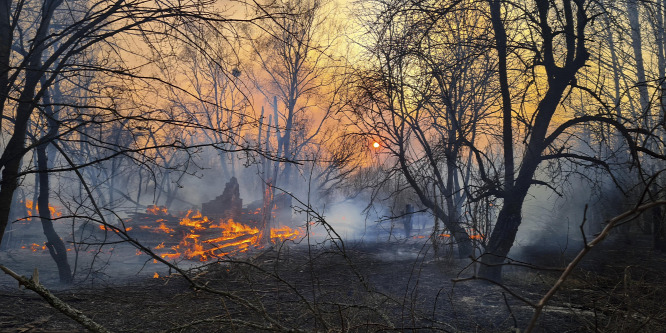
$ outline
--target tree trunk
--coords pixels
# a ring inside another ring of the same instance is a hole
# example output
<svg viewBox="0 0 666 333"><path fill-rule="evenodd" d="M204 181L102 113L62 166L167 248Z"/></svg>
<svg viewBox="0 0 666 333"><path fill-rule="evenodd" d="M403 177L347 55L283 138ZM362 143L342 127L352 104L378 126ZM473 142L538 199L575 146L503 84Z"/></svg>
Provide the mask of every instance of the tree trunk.
<svg viewBox="0 0 666 333"><path fill-rule="evenodd" d="M481 259L482 264L479 270L479 276L497 282L501 282L502 278L502 270L503 264L514 242L519 227L522 221L521 211L525 195L518 195L504 200L504 204L498 215L495 228L493 230L489 242Z"/></svg>
<svg viewBox="0 0 666 333"><path fill-rule="evenodd" d="M16 117L13 124L13 131L10 138L0 159L0 168L3 168L0 184L0 240L2 239L9 220L11 205L14 194L18 186L18 176L22 158L25 154L25 143L28 123L36 104L46 89L45 85L40 86L40 91L36 94L37 86L44 74L44 68L42 68L41 59L46 47L45 43L53 14L62 1L45 0L42 7L40 24L36 30L32 45L34 45L26 64L24 82L16 110ZM3 2L0 7L0 34L6 34L6 22L7 17L4 11L12 9L9 2ZM7 52L6 47L11 47L11 44L7 45L2 43L11 43L11 39L1 39L0 52ZM0 91L0 100L4 110L4 103L9 87L0 87L6 91ZM4 55L0 54L0 62L6 61Z"/></svg>
<svg viewBox="0 0 666 333"><path fill-rule="evenodd" d="M541 55L548 79L548 88L539 103L534 115L528 141L524 151L517 176L514 178L513 144L510 129L513 118L511 112L511 103L508 85L505 80L508 68L501 63L506 63L507 48L506 43L507 37L501 17L501 1L493 0L490 3L491 17L500 60L499 71L503 105L503 147L505 151L505 160L504 187L502 193L503 205L498 215L497 221L481 260L482 264L479 271L480 276L497 282L501 281L502 264L513 244L518 228L522 221L521 216L522 205L529 189L533 183L536 171L543 158L542 155L548 144L546 140L551 121L566 89L574 80L578 70L584 66L590 55L585 46L585 24L590 21L585 17L584 8L579 6L575 16L570 2L564 1L562 10L565 18L564 32L566 36L566 57L556 57L566 59L562 66L557 65L554 49L554 39L556 35L548 22L551 11L555 6L550 1L536 1L539 17L539 34L542 40Z"/></svg>
<svg viewBox="0 0 666 333"><path fill-rule="evenodd" d="M39 191L38 204L39 215L42 225L44 234L47 239L46 245L57 266L59 274L60 282L64 284L72 284L72 273L67 258L67 250L65 244L54 229L52 218L49 207L49 180L48 163L46 151L47 144L43 144L37 147L38 163Z"/></svg>
<svg viewBox="0 0 666 333"><path fill-rule="evenodd" d="M13 40L11 24L11 0L0 0L0 115L4 116L4 110L5 102L8 96L10 89L9 79L11 47L13 43ZM2 124L2 117L0 117L0 129Z"/></svg>
<svg viewBox="0 0 666 333"><path fill-rule="evenodd" d="M37 83L37 79L32 82L28 81L25 85L32 85L31 89L25 88L22 94L22 98L17 109L17 116L14 125L14 131L0 159L2 163L0 167L4 167L2 174L2 180L0 180L0 238L1 240L9 220L11 204L15 190L18 188L18 174L22 159L25 153L24 149L28 122L33 110L32 97Z"/></svg>
<svg viewBox="0 0 666 333"><path fill-rule="evenodd" d="M631 32L631 42L635 60L637 84L639 93L639 98L641 109L636 115L641 115L648 110L650 100L646 80L645 69L642 50L642 41L640 32L641 28L639 17L639 12L637 0L627 0L627 12L629 20ZM648 117L644 118L649 129Z"/></svg>

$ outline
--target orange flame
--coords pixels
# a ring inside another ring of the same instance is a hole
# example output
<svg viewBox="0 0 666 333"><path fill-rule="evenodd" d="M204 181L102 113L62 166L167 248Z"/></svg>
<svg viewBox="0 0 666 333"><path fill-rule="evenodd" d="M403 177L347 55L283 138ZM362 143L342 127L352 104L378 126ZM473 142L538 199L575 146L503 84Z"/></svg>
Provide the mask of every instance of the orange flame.
<svg viewBox="0 0 666 333"><path fill-rule="evenodd" d="M29 216L33 216L33 210L35 214L38 214L38 205L36 204L31 200L25 200L25 206L27 211L27 215ZM55 207L49 204L49 208L50 214L52 218L57 218L62 216L62 212L58 211ZM29 217L25 218L29 221L31 220L31 217Z"/></svg>
<svg viewBox="0 0 666 333"><path fill-rule="evenodd" d="M292 240L300 236L300 231L297 229L292 229L286 226L279 228L275 229L275 228L271 229L271 238L276 238L281 240L290 239Z"/></svg>
<svg viewBox="0 0 666 333"><path fill-rule="evenodd" d="M166 206L161 206L151 205L147 207L146 212L148 214L161 216L165 216L168 215L168 211Z"/></svg>
<svg viewBox="0 0 666 333"><path fill-rule="evenodd" d="M214 223L198 211L190 211L179 221L179 225L188 228L181 241L176 245L171 247L168 252L159 255L164 259L198 259L200 262L248 251L251 246L259 246L258 237L260 232L258 228L239 223L231 219ZM303 233L298 229L292 229L285 226L271 230L271 238L275 240L294 239ZM173 236L175 231L167 227L168 231L163 231ZM164 249L163 242L154 249ZM164 230L163 221L160 225L160 229ZM208 232L203 233L204 229Z"/></svg>
<svg viewBox="0 0 666 333"><path fill-rule="evenodd" d="M210 222L207 217L203 216L198 210L196 211L188 210L186 216L181 220L179 224L182 225L192 227L199 230L206 229L205 224L209 224Z"/></svg>

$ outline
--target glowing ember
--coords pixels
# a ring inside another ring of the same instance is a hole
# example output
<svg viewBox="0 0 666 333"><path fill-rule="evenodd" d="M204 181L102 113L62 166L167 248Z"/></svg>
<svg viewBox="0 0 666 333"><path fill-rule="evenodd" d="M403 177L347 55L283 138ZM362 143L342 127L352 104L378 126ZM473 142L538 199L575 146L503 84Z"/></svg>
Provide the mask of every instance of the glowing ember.
<svg viewBox="0 0 666 333"><path fill-rule="evenodd" d="M156 271L153 276L153 278L159 278L159 275Z"/></svg>
<svg viewBox="0 0 666 333"><path fill-rule="evenodd" d="M483 235L477 234L470 234L470 239L481 240L484 238Z"/></svg>
<svg viewBox="0 0 666 333"><path fill-rule="evenodd" d="M42 251L46 251L47 249L48 248L44 245L40 245L35 243L33 243L30 245L30 249L32 252L36 252L41 249ZM20 247L22 248L20 249L26 249L28 248L24 245Z"/></svg>
<svg viewBox="0 0 666 333"><path fill-rule="evenodd" d="M484 238L484 236L483 235L471 232L468 232L469 236L470 239L479 240L483 240ZM443 233L439 235L439 237L446 238L450 238L452 237L451 234L447 233Z"/></svg>

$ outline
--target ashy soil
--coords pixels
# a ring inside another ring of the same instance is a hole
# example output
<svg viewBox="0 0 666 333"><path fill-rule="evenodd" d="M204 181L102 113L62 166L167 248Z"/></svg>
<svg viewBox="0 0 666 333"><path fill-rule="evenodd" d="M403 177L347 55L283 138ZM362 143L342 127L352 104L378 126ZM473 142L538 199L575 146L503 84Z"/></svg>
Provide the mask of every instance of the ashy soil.
<svg viewBox="0 0 666 333"><path fill-rule="evenodd" d="M187 271L194 281L209 290L194 289L180 274L167 275L168 270L143 258L118 260L126 269L115 275L110 271L70 287L58 286L52 272L44 267L40 275L43 283L63 300L112 331L123 332L255 332L259 331L376 332L400 331L415 332L509 332L526 327L534 311L528 302L536 303L556 280L560 272L515 266L505 267L505 280L503 286L477 280L451 281L473 276L475 268L468 260L455 259L445 252L435 257L432 250L424 241L411 240L390 243L356 244L346 243L343 250L340 244L285 244ZM538 332L661 332L666 331L666 315L661 304L666 297L666 255L651 250L647 239L630 245L612 241L594 250L548 306L539 321ZM82 327L50 306L32 291L18 288L16 282L5 276L0 279L0 332L85 332ZM37 256L14 252L0 252L0 263L29 276ZM534 248L525 259L534 264L562 265L572 253L551 253ZM146 264L132 267L132 259ZM162 278L151 278L157 268ZM51 259L46 255L40 255L42 263ZM130 265L136 273L128 275Z"/></svg>

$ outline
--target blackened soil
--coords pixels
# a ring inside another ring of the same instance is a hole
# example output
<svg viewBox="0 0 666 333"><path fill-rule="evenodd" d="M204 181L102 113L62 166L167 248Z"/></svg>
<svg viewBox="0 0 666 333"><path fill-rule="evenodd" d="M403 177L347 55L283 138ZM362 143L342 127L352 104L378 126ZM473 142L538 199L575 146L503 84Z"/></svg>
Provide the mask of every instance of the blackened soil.
<svg viewBox="0 0 666 333"><path fill-rule="evenodd" d="M114 332L241 332L298 330L329 332L443 331L448 332L508 332L526 327L533 313L530 303L536 303L556 281L561 272L506 266L503 286L473 279L455 283L453 279L463 279L474 275L474 265L469 265L469 260L453 259L445 252L433 257L432 250L419 241L378 244L345 244L344 250L333 244L320 245L288 244L248 255L235 261L226 261L188 272L193 281L206 289L196 289L179 274L157 279L135 278L99 286L83 285L65 289L50 285L57 296ZM666 316L661 305L666 297L666 257L651 250L646 240L629 245L610 243L595 249L549 304L539 320L538 332L661 332L666 331ZM0 284L0 332L84 332L80 325L51 307L32 291L18 289L16 284ZM556 254L533 252L529 259L534 263L545 262Z"/></svg>

